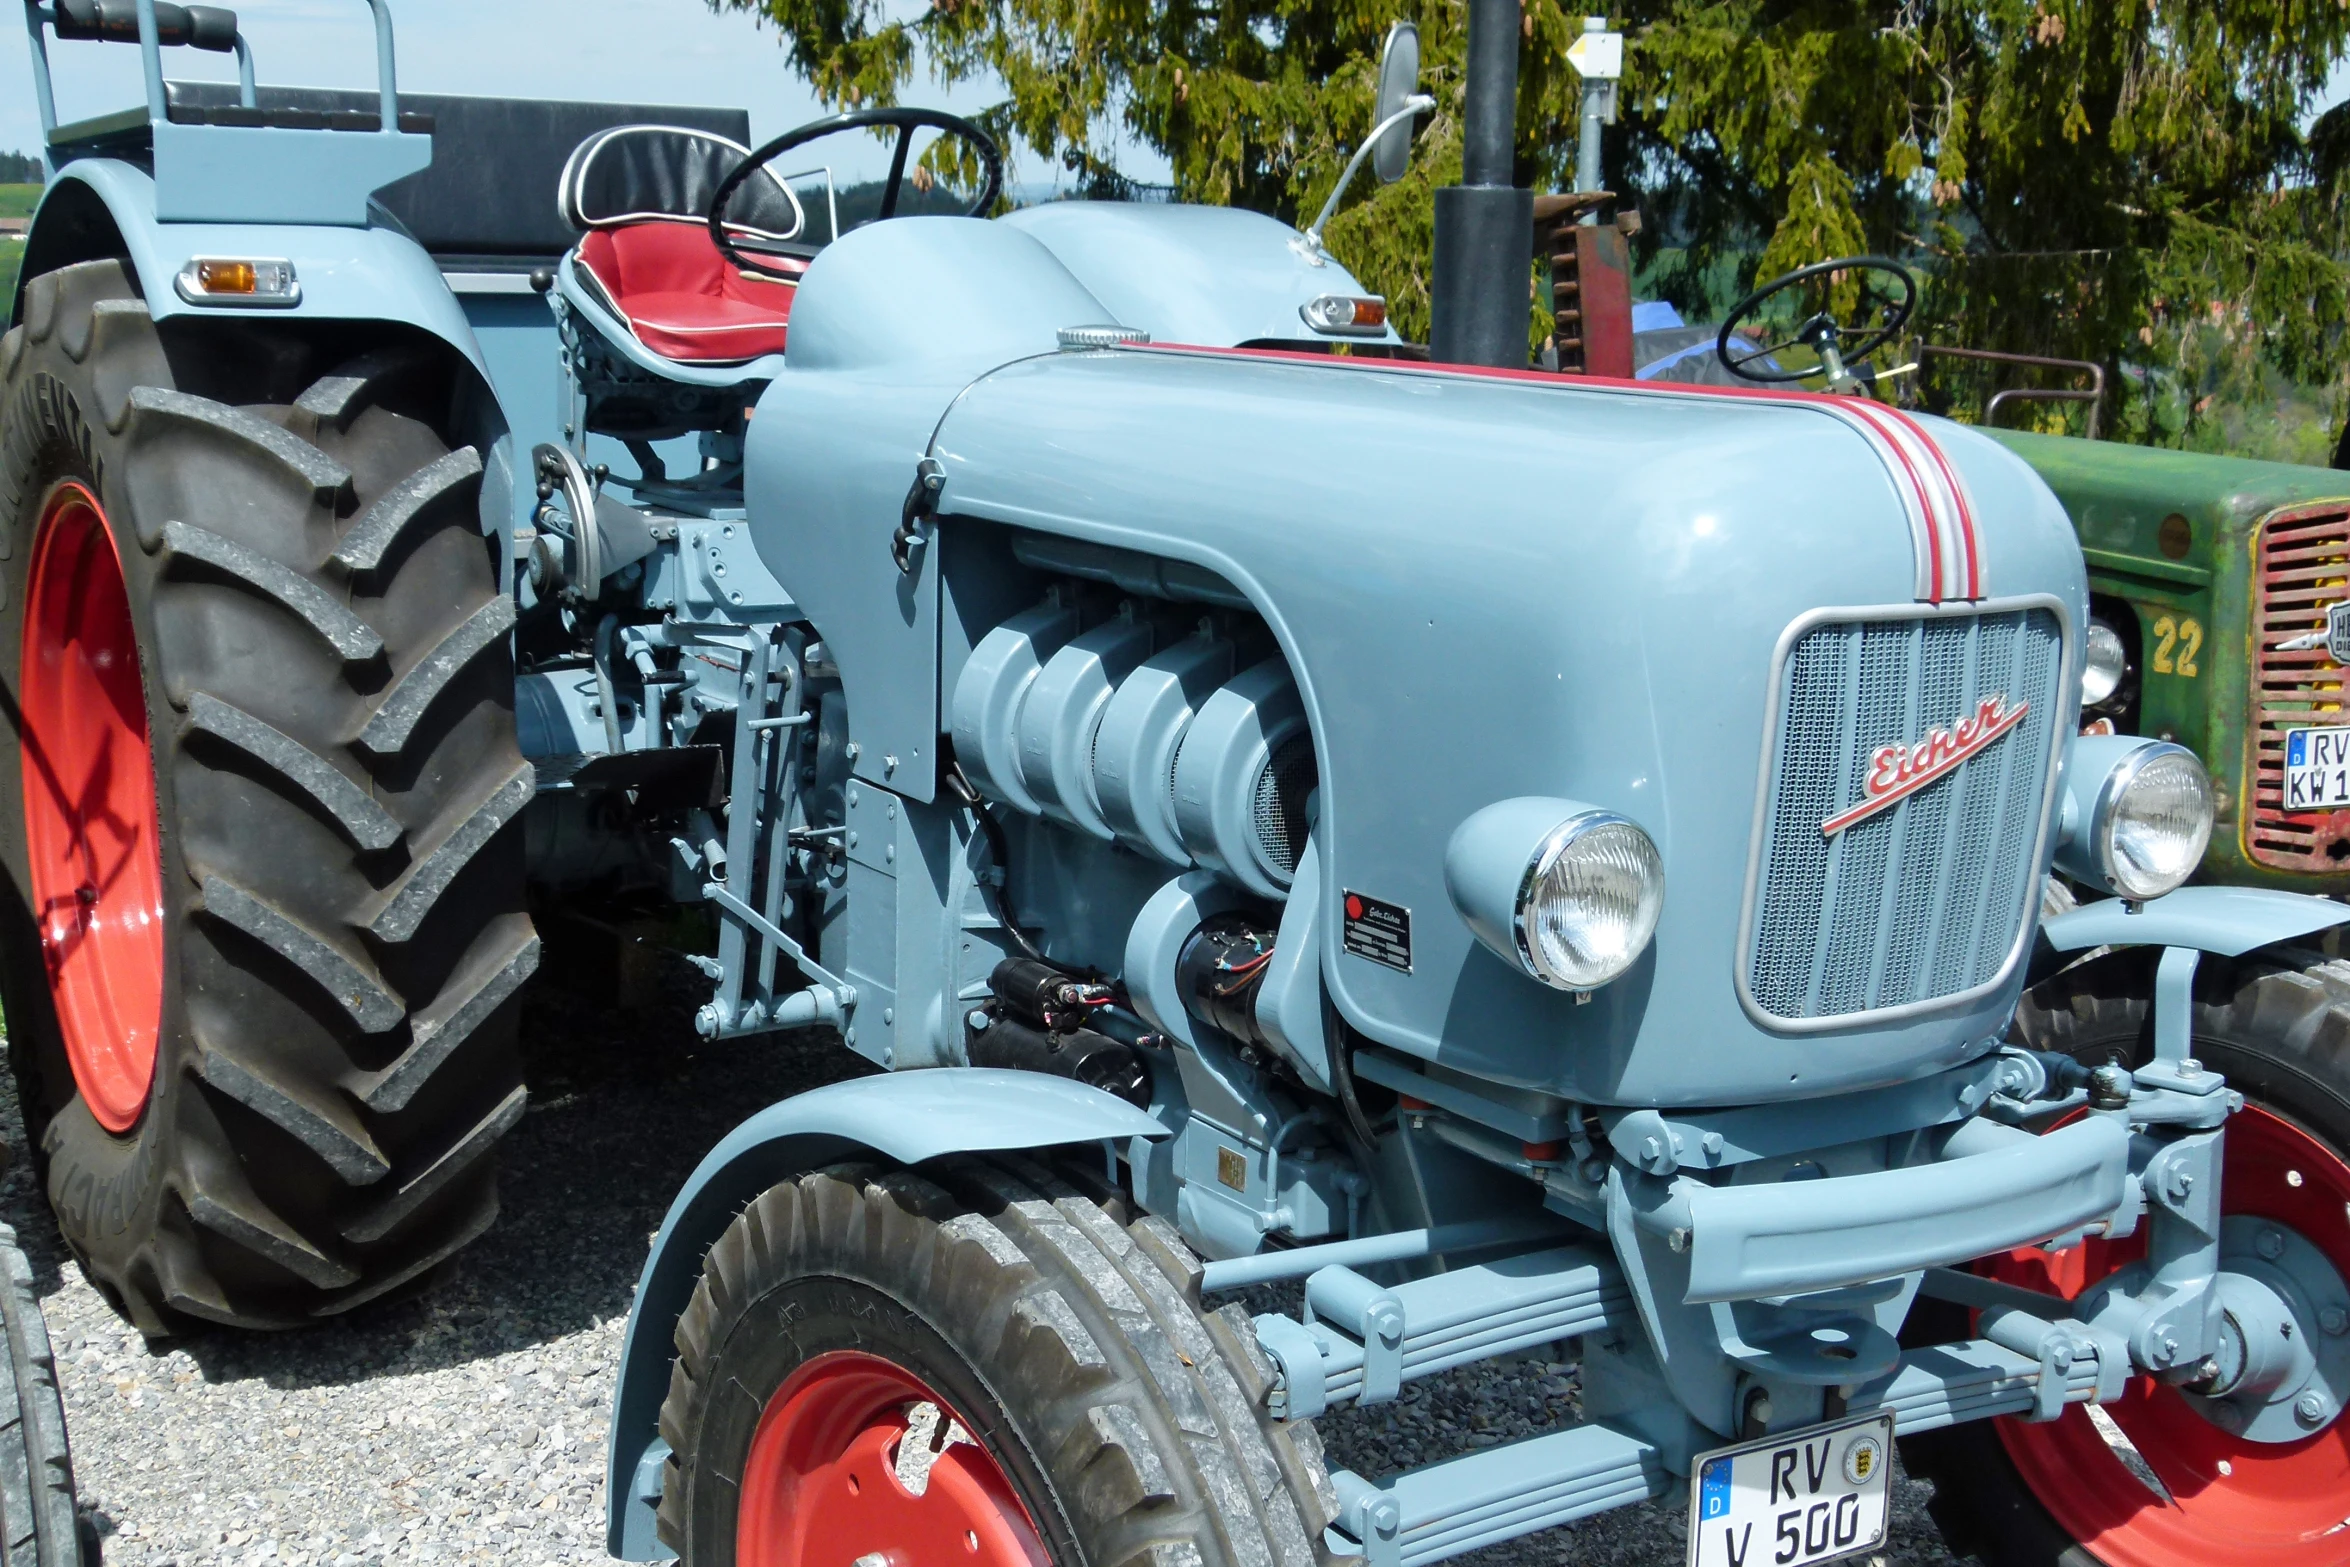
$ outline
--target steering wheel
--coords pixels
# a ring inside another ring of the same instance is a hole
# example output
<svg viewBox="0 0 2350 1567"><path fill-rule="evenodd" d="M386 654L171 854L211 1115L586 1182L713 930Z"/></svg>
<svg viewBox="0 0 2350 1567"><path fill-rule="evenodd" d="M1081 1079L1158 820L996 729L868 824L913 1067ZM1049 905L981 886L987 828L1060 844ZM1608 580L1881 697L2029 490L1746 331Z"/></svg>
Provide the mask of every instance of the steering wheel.
<svg viewBox="0 0 2350 1567"><path fill-rule="evenodd" d="M1895 261L1871 255L1831 259L1792 271L1752 292L1732 309L1717 337L1716 350L1727 370L1743 379L1767 385L1794 382L1825 374L1832 388L1857 390L1858 383L1846 366L1865 357L1895 336L1914 315L1918 289L1912 273ZM1763 306L1775 296L1818 278L1849 273L1862 274L1863 288L1860 317L1850 326L1838 322L1830 311L1822 310L1795 326L1791 337L1733 358L1733 337L1741 325L1759 318ZM1820 358L1819 368L1790 371L1757 367L1758 362L1797 345L1811 348ZM1895 292L1876 297L1870 277L1890 278L1897 286Z"/></svg>
<svg viewBox="0 0 2350 1567"><path fill-rule="evenodd" d="M738 250L722 218L730 200L748 177L791 150L828 135L865 126L894 126L898 130L876 220L887 220L895 215L915 130L929 126L967 141L978 152L985 171L982 189L963 215L979 217L992 208L1002 189L1002 153L992 138L975 124L955 115L923 108L887 107L857 110L810 122L790 131L754 151L722 180L709 205L708 228L720 253L741 269L796 281L801 273L764 264L755 253Z"/></svg>

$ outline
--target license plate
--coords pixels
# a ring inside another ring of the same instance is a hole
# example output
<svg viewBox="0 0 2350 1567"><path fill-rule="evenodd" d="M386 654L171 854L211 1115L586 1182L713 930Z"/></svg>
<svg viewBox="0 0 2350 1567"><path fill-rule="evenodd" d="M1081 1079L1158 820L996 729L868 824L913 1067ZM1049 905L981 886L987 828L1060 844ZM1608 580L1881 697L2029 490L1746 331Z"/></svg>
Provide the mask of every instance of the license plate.
<svg viewBox="0 0 2350 1567"><path fill-rule="evenodd" d="M1693 1466L1689 1567L1805 1567L1877 1548L1887 1539L1893 1418L1882 1414L1780 1435L1701 1455Z"/></svg>
<svg viewBox="0 0 2350 1567"><path fill-rule="evenodd" d="M2284 809L2287 813L2324 811L2350 807L2350 726L2288 730L2285 737Z"/></svg>

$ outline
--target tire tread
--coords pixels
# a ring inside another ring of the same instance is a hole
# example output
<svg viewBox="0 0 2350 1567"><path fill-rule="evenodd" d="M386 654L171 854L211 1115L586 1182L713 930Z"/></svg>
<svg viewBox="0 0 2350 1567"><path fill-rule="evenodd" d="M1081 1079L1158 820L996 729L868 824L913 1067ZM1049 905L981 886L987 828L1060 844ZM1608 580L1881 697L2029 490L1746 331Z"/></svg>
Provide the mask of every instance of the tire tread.
<svg viewBox="0 0 2350 1567"><path fill-rule="evenodd" d="M47 1010L46 979L19 961L4 965L12 1051L41 1169L78 1260L111 1300L151 1336L192 1323L289 1327L400 1292L428 1276L495 1219L494 1144L520 1124L524 1095L512 1000L539 953L524 900L518 815L532 781L515 743L499 539L484 531L468 365L447 348L359 323L151 314L126 263L104 260L43 273L24 285L26 319L0 346L0 589L19 590L42 488L64 474L96 488L118 533L145 665L165 843L166 1031L150 1112L128 1137L110 1139L78 1105ZM65 1196L93 1178L122 1183L106 1214Z"/></svg>
<svg viewBox="0 0 2350 1567"><path fill-rule="evenodd" d="M1294 1444L1288 1464L1274 1450L1293 1434L1269 1419L1184 1291L1115 1212L1047 1166L1015 1156L954 1156L911 1171L840 1167L787 1181L756 1198L709 1253L698 1288L676 1327L677 1359L660 1429L671 1448L659 1514L662 1538L674 1549L687 1550L696 1432L721 1379L720 1347L760 1297L794 1277L826 1272L864 1280L920 1308L995 1388L1048 1478L1087 1561L1135 1567L1324 1567L1328 1559L1310 1536L1287 1476L1319 1464L1319 1444Z"/></svg>

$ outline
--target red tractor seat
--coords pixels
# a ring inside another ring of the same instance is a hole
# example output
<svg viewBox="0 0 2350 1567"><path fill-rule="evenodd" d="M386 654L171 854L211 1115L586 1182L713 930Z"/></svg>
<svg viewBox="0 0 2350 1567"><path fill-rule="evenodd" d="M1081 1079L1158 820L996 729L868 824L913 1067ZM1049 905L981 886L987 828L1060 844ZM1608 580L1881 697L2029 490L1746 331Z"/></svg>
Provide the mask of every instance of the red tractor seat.
<svg viewBox="0 0 2350 1567"><path fill-rule="evenodd" d="M784 352L796 284L748 277L723 256L703 225L654 220L591 230L578 245L575 267L588 276L645 347L667 358L689 363L734 363ZM772 262L780 268L801 264L779 257Z"/></svg>

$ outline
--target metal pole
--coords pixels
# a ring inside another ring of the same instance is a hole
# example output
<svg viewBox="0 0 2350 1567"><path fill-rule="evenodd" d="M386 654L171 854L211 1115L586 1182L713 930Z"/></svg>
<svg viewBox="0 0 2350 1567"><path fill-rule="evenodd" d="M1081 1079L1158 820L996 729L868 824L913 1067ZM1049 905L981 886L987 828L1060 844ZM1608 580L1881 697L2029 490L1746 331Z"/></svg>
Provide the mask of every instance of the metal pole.
<svg viewBox="0 0 2350 1567"><path fill-rule="evenodd" d="M387 135L397 131L397 115L396 56L392 18L385 0L366 0L373 14L377 48L380 130Z"/></svg>
<svg viewBox="0 0 2350 1567"><path fill-rule="evenodd" d="M1604 122L1606 100L1613 84L1595 76L1584 76L1581 83L1581 116L1578 149L1576 187L1581 193L1604 189L1601 157L1601 129ZM1585 17L1584 25L1585 34L1604 33L1608 27L1605 17ZM1593 207L1585 212L1579 221L1583 226L1597 226L1599 209Z"/></svg>
<svg viewBox="0 0 2350 1567"><path fill-rule="evenodd" d="M48 173L53 176L56 171L54 152L49 137L58 127L44 26L53 23L55 13L37 0L25 0L36 94L43 130L42 150Z"/></svg>
<svg viewBox="0 0 2350 1567"><path fill-rule="evenodd" d="M1504 1246L1539 1245L1567 1239L1571 1230L1545 1213L1539 1217L1483 1219L1269 1252L1205 1264L1200 1287L1204 1293L1240 1289L1263 1283L1307 1276L1321 1267L1335 1265L1354 1267Z"/></svg>
<svg viewBox="0 0 2350 1567"><path fill-rule="evenodd" d="M142 54L150 119L159 124L167 120L167 97L161 62L158 27L153 0L136 0L136 17Z"/></svg>
<svg viewBox="0 0 2350 1567"><path fill-rule="evenodd" d="M1466 71L1462 184L1472 187L1507 187L1512 184L1519 39L1518 7L1513 0L1470 0Z"/></svg>
<svg viewBox="0 0 2350 1567"><path fill-rule="evenodd" d="M1527 366L1531 312L1532 191L1514 186L1513 174L1520 12L1517 0L1469 0L1462 183L1436 191L1431 356L1435 361L1512 368Z"/></svg>

